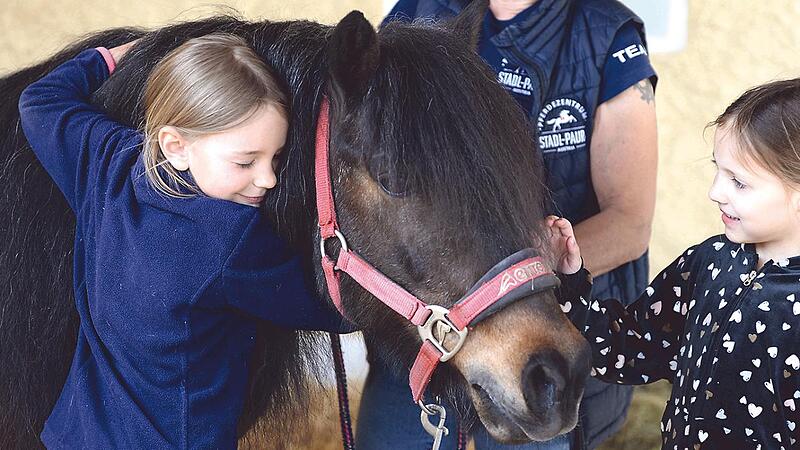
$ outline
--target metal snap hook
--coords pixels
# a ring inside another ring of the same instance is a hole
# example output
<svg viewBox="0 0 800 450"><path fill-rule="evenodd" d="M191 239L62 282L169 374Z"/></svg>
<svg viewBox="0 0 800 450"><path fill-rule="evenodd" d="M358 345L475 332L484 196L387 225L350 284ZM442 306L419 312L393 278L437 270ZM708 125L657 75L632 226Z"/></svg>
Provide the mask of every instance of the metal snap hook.
<svg viewBox="0 0 800 450"><path fill-rule="evenodd" d="M424 404L421 399L418 403L421 409L420 419L423 427L427 433L431 435L434 439L432 450L438 450L441 445L442 438L448 435L449 431L445 425L446 417L446 412L445 408L437 404ZM434 426L430 420L430 416L435 416L439 416L438 424Z"/></svg>

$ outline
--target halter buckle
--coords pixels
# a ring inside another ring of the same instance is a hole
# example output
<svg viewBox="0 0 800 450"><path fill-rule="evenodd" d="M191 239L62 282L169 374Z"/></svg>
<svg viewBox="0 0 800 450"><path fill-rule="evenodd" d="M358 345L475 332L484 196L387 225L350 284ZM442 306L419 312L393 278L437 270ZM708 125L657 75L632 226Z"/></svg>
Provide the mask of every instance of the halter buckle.
<svg viewBox="0 0 800 450"><path fill-rule="evenodd" d="M420 336L423 341L429 341L433 344L435 348L441 352L440 362L445 362L452 358L460 349L463 345L469 329L465 326L463 330L459 330L447 316L449 309L436 305L426 305L425 307L431 312L424 324L418 326L418 331ZM457 340L450 350L445 347L445 341L450 334L456 336Z"/></svg>

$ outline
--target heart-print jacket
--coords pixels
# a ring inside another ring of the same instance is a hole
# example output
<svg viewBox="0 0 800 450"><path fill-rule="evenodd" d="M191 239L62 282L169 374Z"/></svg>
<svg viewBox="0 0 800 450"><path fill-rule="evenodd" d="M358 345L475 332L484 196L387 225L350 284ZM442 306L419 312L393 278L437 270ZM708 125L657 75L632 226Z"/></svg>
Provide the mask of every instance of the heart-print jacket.
<svg viewBox="0 0 800 450"><path fill-rule="evenodd" d="M750 244L735 244L721 234L690 248L656 277L637 301L626 308L615 300L598 300L590 298L591 278L585 269L573 275L562 275L562 308L591 344L593 356L593 376L608 382L642 384L664 379L672 383L672 392L661 421L663 449L737 449L741 448L786 449L799 447L800 398L800 256L781 261L768 261L758 270L756 248Z"/></svg>

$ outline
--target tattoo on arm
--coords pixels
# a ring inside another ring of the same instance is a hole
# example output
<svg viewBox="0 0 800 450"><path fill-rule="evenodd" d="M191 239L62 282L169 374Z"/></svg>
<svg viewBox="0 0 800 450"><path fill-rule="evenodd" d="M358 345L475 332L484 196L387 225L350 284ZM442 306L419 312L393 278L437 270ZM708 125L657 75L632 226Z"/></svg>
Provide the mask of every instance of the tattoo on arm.
<svg viewBox="0 0 800 450"><path fill-rule="evenodd" d="M635 84L634 87L641 95L640 99L649 104L654 101L654 93L652 85L649 79L645 79Z"/></svg>

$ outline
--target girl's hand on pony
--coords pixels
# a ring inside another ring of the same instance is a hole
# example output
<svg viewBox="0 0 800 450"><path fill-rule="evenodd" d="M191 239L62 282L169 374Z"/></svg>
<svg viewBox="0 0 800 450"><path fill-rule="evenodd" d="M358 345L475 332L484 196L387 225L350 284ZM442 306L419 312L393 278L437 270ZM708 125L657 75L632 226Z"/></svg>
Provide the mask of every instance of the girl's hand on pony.
<svg viewBox="0 0 800 450"><path fill-rule="evenodd" d="M135 40L122 45L109 49L109 51L114 59L115 62L119 62L122 57L137 43L138 43L139 39Z"/></svg>
<svg viewBox="0 0 800 450"><path fill-rule="evenodd" d="M550 244L556 259L557 271L564 274L573 274L580 270L582 266L582 260L579 247L576 241L571 223L567 219L554 216L547 216L544 223L550 232Z"/></svg>

